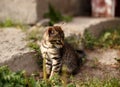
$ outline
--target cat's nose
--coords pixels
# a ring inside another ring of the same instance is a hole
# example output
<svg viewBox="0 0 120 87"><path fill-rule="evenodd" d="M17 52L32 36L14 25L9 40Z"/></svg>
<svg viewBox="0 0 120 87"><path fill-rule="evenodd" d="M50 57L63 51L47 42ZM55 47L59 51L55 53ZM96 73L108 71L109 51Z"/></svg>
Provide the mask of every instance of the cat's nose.
<svg viewBox="0 0 120 87"><path fill-rule="evenodd" d="M64 44L62 40L57 40L56 42L61 45L65 45Z"/></svg>
<svg viewBox="0 0 120 87"><path fill-rule="evenodd" d="M61 44L64 45L64 41L62 40L61 39Z"/></svg>

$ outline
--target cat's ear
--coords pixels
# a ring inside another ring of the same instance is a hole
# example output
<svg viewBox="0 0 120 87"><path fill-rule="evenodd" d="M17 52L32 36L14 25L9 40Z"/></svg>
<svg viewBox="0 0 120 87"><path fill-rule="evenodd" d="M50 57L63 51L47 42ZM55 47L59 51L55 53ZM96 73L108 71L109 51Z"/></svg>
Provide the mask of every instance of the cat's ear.
<svg viewBox="0 0 120 87"><path fill-rule="evenodd" d="M59 26L55 26L53 27L59 31L62 31L62 28Z"/></svg>
<svg viewBox="0 0 120 87"><path fill-rule="evenodd" d="M48 28L48 32L49 36L52 34L54 34L54 32L53 28L49 27L51 28Z"/></svg>
<svg viewBox="0 0 120 87"><path fill-rule="evenodd" d="M61 27L59 26L54 26L55 29L59 32L60 32L60 33L64 39L64 33Z"/></svg>

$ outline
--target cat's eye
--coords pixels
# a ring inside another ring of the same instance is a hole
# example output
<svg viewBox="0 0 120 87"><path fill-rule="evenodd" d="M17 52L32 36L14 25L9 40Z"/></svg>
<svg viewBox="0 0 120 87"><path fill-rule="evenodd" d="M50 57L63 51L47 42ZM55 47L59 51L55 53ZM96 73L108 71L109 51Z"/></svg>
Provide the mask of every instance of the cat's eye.
<svg viewBox="0 0 120 87"><path fill-rule="evenodd" d="M49 42L54 43L56 42L56 40L52 40Z"/></svg>
<svg viewBox="0 0 120 87"><path fill-rule="evenodd" d="M54 31L52 29L51 34L54 34Z"/></svg>
<svg viewBox="0 0 120 87"><path fill-rule="evenodd" d="M53 36L54 34L54 29L53 31L50 27L49 32L49 36Z"/></svg>

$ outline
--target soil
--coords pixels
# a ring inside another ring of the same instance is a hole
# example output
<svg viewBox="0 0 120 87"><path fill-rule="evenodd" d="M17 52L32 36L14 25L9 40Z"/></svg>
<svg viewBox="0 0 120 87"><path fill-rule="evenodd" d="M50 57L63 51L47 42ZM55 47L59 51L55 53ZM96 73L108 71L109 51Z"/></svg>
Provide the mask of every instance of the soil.
<svg viewBox="0 0 120 87"><path fill-rule="evenodd" d="M114 49L106 49L108 50L104 50L100 51L102 50L97 51L99 50L96 50L92 51L94 50L89 50L85 51L87 56L86 59L85 63L83 65L80 69L79 74L78 73L75 77L75 79L87 80L91 78L97 78L102 80L110 78L119 78L120 80L120 63L115 60L114 58L118 57L120 55L116 53L119 53L119 51Z"/></svg>

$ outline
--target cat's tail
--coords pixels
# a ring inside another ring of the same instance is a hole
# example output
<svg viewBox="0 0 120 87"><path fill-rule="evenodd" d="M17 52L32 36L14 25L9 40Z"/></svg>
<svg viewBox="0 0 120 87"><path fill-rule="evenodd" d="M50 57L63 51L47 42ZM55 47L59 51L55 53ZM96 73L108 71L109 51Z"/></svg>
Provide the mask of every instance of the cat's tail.
<svg viewBox="0 0 120 87"><path fill-rule="evenodd" d="M82 50L76 50L77 54L78 54L79 60L80 65L83 65L86 59L86 53Z"/></svg>

